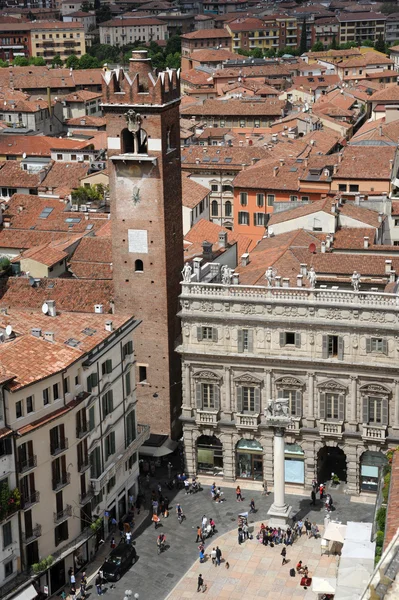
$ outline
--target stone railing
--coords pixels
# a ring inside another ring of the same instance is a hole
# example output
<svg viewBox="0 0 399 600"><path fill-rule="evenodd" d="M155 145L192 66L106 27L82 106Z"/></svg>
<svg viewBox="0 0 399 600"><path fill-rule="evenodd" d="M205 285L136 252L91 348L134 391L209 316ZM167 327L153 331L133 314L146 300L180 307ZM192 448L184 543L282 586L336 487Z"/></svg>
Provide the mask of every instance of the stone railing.
<svg viewBox="0 0 399 600"><path fill-rule="evenodd" d="M219 419L219 411L211 410L196 410L196 421L197 425L208 425L216 426Z"/></svg>
<svg viewBox="0 0 399 600"><path fill-rule="evenodd" d="M348 305L399 308L399 295L381 292L341 290L325 289L318 288L314 289L307 288L277 287L234 285L228 285L208 283L188 283L182 282L182 296L191 297L228 299L276 301L293 301L299 303L310 303L314 304L321 303L329 305Z"/></svg>
<svg viewBox="0 0 399 600"><path fill-rule="evenodd" d="M300 420L302 419L298 418L292 417L290 422L286 427L287 431L300 431Z"/></svg>
<svg viewBox="0 0 399 600"><path fill-rule="evenodd" d="M372 440L377 441L384 442L386 437L386 426L371 425L363 424L362 438L366 440Z"/></svg>
<svg viewBox="0 0 399 600"><path fill-rule="evenodd" d="M242 428L255 429L258 427L259 419L259 415L257 414L246 414L236 413L236 425L238 428Z"/></svg>
<svg viewBox="0 0 399 600"><path fill-rule="evenodd" d="M330 421L320 420L320 436L341 436L343 431L343 421Z"/></svg>

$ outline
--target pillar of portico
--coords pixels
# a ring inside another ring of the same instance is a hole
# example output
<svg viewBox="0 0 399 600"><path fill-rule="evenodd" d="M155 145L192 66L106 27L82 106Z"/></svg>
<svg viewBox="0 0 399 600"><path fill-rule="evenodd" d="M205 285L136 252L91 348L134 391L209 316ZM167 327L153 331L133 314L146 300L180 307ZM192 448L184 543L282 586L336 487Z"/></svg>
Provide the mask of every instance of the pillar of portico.
<svg viewBox="0 0 399 600"><path fill-rule="evenodd" d="M306 418L307 416L307 425L314 428L314 382L315 372L308 372L308 408Z"/></svg>
<svg viewBox="0 0 399 600"><path fill-rule="evenodd" d="M225 369L225 383L224 387L225 393L225 401L224 412L229 413L233 412L232 411L231 402L231 374L230 367L226 366Z"/></svg>
<svg viewBox="0 0 399 600"><path fill-rule="evenodd" d="M268 402L272 397L272 371L269 369L267 369L266 372L266 387L265 385L266 391L266 401Z"/></svg>
<svg viewBox="0 0 399 600"><path fill-rule="evenodd" d="M357 427L357 380L358 378L355 374L350 376L351 383L350 406L350 418L351 424Z"/></svg>

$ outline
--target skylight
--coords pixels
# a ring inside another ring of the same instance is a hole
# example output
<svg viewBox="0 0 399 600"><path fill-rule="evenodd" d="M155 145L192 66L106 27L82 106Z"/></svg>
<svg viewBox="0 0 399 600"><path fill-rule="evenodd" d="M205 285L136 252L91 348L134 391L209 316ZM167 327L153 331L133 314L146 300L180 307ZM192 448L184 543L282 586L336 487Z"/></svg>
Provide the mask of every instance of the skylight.
<svg viewBox="0 0 399 600"><path fill-rule="evenodd" d="M64 220L66 221L64 222L68 223L72 223L73 224L82 222L80 218L68 218Z"/></svg>
<svg viewBox="0 0 399 600"><path fill-rule="evenodd" d="M40 215L39 214L39 218L44 219L48 218L48 217L51 213L53 210L53 208L51 207L45 207L42 211Z"/></svg>

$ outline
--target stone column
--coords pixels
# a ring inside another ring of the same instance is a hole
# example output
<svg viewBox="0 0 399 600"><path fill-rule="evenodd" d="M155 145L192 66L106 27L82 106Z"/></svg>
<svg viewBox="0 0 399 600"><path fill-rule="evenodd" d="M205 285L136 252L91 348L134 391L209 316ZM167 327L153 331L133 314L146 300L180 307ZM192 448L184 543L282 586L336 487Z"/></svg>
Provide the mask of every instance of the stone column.
<svg viewBox="0 0 399 600"><path fill-rule="evenodd" d="M223 412L231 413L232 411L231 400L231 372L229 367L225 367L225 404L224 408L222 407Z"/></svg>
<svg viewBox="0 0 399 600"><path fill-rule="evenodd" d="M235 451L232 434L225 434L219 437L223 445L223 471L224 475L223 479L226 481L234 481L235 477Z"/></svg>
<svg viewBox="0 0 399 600"><path fill-rule="evenodd" d="M357 377L356 375L352 375L350 376L351 384L351 390L350 413L350 420L351 420L353 424L357 424Z"/></svg>
<svg viewBox="0 0 399 600"><path fill-rule="evenodd" d="M308 425L313 427L314 425L314 380L315 372L308 372L308 406L307 417Z"/></svg>
<svg viewBox="0 0 399 600"><path fill-rule="evenodd" d="M195 407L195 396L194 399L194 403L192 406L193 397L192 399L191 389L190 368L190 364L184 363L182 367L183 393L182 412L182 416L190 419L193 415L193 410Z"/></svg>
<svg viewBox="0 0 399 600"><path fill-rule="evenodd" d="M394 393L394 423L393 427L395 428L399 428L399 379L395 379L394 382L395 386Z"/></svg>
<svg viewBox="0 0 399 600"><path fill-rule="evenodd" d="M285 431L283 427L274 427L274 500L272 505L268 512L269 518L269 526L278 527L286 527L290 518L290 515L292 508L287 505L285 501L285 442L284 435Z"/></svg>
<svg viewBox="0 0 399 600"><path fill-rule="evenodd" d="M267 369L266 372L266 403L270 400L272 399L272 371L269 369Z"/></svg>

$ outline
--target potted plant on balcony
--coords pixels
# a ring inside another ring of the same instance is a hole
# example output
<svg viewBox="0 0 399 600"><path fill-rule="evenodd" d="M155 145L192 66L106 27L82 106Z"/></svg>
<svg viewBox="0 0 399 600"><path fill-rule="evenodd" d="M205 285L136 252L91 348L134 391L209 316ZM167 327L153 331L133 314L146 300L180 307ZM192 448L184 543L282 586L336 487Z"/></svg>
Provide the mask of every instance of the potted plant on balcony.
<svg viewBox="0 0 399 600"><path fill-rule="evenodd" d="M18 488L11 490L7 485L3 485L0 489L0 522L6 518L13 513L19 509L21 502L21 497Z"/></svg>

